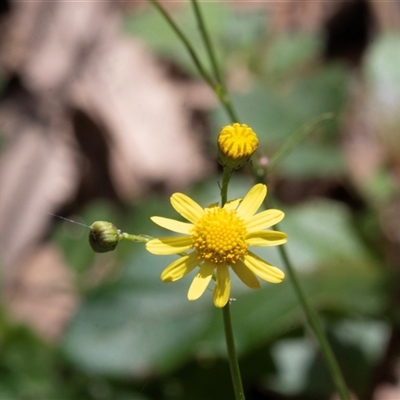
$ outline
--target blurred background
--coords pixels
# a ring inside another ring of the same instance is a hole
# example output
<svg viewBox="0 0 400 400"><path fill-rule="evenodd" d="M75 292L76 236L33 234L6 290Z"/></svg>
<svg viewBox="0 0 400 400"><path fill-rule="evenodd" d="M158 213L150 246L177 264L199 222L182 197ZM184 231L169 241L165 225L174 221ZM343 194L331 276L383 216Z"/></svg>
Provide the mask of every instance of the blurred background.
<svg viewBox="0 0 400 400"><path fill-rule="evenodd" d="M96 254L89 248L87 227L63 221L50 214L56 214L89 225L96 220L111 220L122 231L136 234L163 235L148 219L153 215L177 217L168 200L171 193L182 190L204 206L218 200L220 172L217 164L215 139L221 127L231 122L208 87L203 83L180 41L159 14L146 2L79 1L25 2L8 0L0 6L0 224L1 294L0 317L0 400L217 400L233 398L220 314L207 294L193 304L186 299L190 277L170 285L162 284L158 275L173 258L148 255L141 244L122 242L113 253ZM218 1L200 3L238 115L259 134L260 145L254 159L271 157L292 134L323 112L334 112L335 119L321 125L270 173L268 184L277 206L287 214L280 228L289 235L288 250L312 305L317 309L355 400L400 400L400 3L369 0L321 1L291 0L283 2ZM232 316L247 400L336 400L333 385L288 279L278 286L264 283L258 292L233 282ZM163 2L165 6L196 47L204 64L209 66L189 2ZM242 197L253 184L249 169L237 172L230 186L229 198ZM257 252L282 269L283 264L274 248Z"/></svg>

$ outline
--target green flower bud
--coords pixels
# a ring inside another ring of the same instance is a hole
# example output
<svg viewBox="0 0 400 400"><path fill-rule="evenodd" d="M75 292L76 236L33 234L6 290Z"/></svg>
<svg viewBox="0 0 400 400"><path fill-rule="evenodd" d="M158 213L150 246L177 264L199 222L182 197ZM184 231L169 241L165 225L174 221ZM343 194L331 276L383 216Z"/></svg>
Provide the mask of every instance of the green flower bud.
<svg viewBox="0 0 400 400"><path fill-rule="evenodd" d="M115 225L109 222L103 221L96 221L90 226L89 241L91 247L95 252L99 253L103 253L107 252L112 251L116 248L120 239L121 231L117 229Z"/></svg>

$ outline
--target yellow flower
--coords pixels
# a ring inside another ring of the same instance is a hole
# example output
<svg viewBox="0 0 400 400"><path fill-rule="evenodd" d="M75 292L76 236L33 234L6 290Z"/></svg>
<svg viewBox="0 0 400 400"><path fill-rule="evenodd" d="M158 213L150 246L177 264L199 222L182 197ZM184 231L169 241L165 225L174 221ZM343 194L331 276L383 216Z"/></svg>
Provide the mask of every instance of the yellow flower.
<svg viewBox="0 0 400 400"><path fill-rule="evenodd" d="M232 125L228 125L222 128L218 137L218 141L219 153L218 152L219 161L221 165L235 169L239 168L244 165L255 151L258 145L258 139L256 134L250 127L245 124L233 123Z"/></svg>
<svg viewBox="0 0 400 400"><path fill-rule="evenodd" d="M162 227L174 232L185 234L185 236L157 238L149 241L146 245L147 250L153 254L162 255L181 254L180 258L172 263L162 272L161 279L165 282L172 282L180 279L198 266L200 267L188 291L188 300L196 300L203 294L215 273L216 281L213 296L215 307L224 307L228 301L230 294L230 283L229 266L233 270L242 282L251 288L256 289L261 287L256 276L273 283L280 283L284 277L283 272L260 258L249 250L249 246L271 246L283 244L288 240L283 232L265 230L283 219L284 213L279 210L271 209L255 214L261 205L267 193L267 187L262 184L256 184L244 198L227 203L222 208L216 205L211 206L204 209L189 197L181 193L172 194L171 203L174 209L190 223L182 222L176 220L155 216L151 218L153 222ZM184 253L191 250L189 254Z"/></svg>

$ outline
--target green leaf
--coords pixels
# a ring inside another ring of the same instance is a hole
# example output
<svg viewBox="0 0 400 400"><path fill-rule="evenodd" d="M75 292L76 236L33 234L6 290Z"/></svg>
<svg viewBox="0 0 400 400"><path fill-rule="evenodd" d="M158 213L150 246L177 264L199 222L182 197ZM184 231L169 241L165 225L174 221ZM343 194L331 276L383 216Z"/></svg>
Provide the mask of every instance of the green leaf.
<svg viewBox="0 0 400 400"><path fill-rule="evenodd" d="M118 282L98 289L90 295L76 317L70 328L64 344L65 351L83 368L98 373L104 373L116 376L142 375L147 370L165 370L177 365L190 353L193 342L199 339L209 317L204 311L204 302L189 303L187 299L188 279L170 284L163 284L159 277L161 272L174 258L157 257L147 254L144 249L138 251L131 265L127 266L122 277Z"/></svg>
<svg viewBox="0 0 400 400"><path fill-rule="evenodd" d="M376 97L377 105L381 107L381 112L387 109L392 112L396 112L400 103L400 54L398 50L400 45L400 34L385 34L377 37L371 44L365 58L364 71L368 85L370 89Z"/></svg>
<svg viewBox="0 0 400 400"><path fill-rule="evenodd" d="M264 64L265 72L268 76L272 76L274 79L282 77L290 73L294 73L298 69L305 65L309 61L317 57L323 51L323 42L320 36L296 32L296 35L287 34L278 36L269 40L270 44L265 55L265 59Z"/></svg>

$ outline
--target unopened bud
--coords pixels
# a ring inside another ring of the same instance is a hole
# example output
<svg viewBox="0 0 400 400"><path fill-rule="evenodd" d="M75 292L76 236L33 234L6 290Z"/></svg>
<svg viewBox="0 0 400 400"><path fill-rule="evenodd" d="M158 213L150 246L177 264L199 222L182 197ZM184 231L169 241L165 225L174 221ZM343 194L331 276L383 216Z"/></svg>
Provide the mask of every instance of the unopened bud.
<svg viewBox="0 0 400 400"><path fill-rule="evenodd" d="M89 241L91 247L95 252L102 253L112 251L116 248L120 239L121 231L117 229L115 225L109 222L103 221L96 221L90 226Z"/></svg>
<svg viewBox="0 0 400 400"><path fill-rule="evenodd" d="M219 150L218 155L219 163L223 166L232 169L236 169L242 167L247 162L258 146L258 139L256 134L250 127L245 124L233 123L234 124L223 127L218 137L218 144Z"/></svg>

